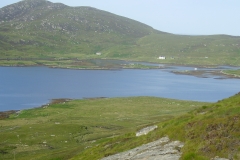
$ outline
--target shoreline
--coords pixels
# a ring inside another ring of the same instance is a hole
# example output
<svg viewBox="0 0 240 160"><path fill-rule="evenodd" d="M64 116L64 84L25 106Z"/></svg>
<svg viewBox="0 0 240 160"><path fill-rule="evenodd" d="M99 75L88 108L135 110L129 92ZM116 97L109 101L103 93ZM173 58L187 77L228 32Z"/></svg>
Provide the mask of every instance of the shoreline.
<svg viewBox="0 0 240 160"><path fill-rule="evenodd" d="M78 100L76 99L64 98L61 98L57 99L51 99L50 102L40 106L31 108L18 110L14 110L0 111L0 120L3 120L9 118L10 115L13 114L19 113L23 110L33 109L40 108L46 108L50 105L55 104L61 104L61 103L63 104L70 101L74 100ZM89 100L104 99L109 98L107 97L83 97L82 99L84 100L85 99Z"/></svg>
<svg viewBox="0 0 240 160"><path fill-rule="evenodd" d="M206 78L223 79L240 79L240 75L236 75L224 73L223 70L216 70L212 71L206 70L201 70L199 71L171 71L172 73L182 75L186 75L193 76L201 78Z"/></svg>
<svg viewBox="0 0 240 160"><path fill-rule="evenodd" d="M131 65L130 63L146 63L159 65L170 66L178 66L187 67L206 68L217 68L223 66L236 67L240 67L240 66L223 64L205 65L196 64L192 64L172 63L165 63L161 62L161 63L151 61L133 60L119 59L109 58L100 58L80 59L71 58L61 59L63 60L67 60L73 62L86 62L94 60L98 60L121 61L129 63L129 64L112 64L111 63L112 67L103 67L96 65L94 67L94 63L91 68L89 66L85 64L86 69L85 67L84 69L84 65L79 65L79 69L76 65L75 67L77 68L61 65L63 66L52 65L48 65L47 62L61 62L57 60L51 59L25 59L26 62L33 62L36 64L28 64L30 65L24 64L11 64L1 65L0 63L0 67L44 67L55 68L70 69L97 70L106 70L111 69L116 67L118 70L118 68L123 69L146 69L142 67L130 67ZM44 62L38 63L31 60L49 60L45 62L47 63L45 65ZM0 62L6 60L10 61L13 60L13 61L18 59L0 59ZM143 65L144 66L158 68L157 66L153 66ZM68 64L71 65L71 63Z"/></svg>
<svg viewBox="0 0 240 160"><path fill-rule="evenodd" d="M239 67L240 70L240 66L224 65L196 65L178 64L158 63L139 61L134 61L135 62L146 63L159 65L160 66L155 66L141 65L144 67L128 67L127 65L123 64L120 65L120 67L101 67L91 68L93 67L80 68L68 67L49 65L0 65L0 67L45 67L55 69L61 69L80 70L114 70L133 69L145 70L158 69L168 69L172 67L186 67L199 68L203 68L207 70L204 71L208 71L207 69L219 69L219 71L221 71L221 74L224 75L228 76L229 78L240 77L240 75L225 73L224 74L223 70L231 70L230 68L228 69L227 68L225 69L220 70L223 67ZM182 74L186 73L186 75L195 75L194 73L192 74L190 73L193 72L194 72L194 71L188 70L184 71L171 71L169 72ZM140 65L142 64L135 64L137 65L133 65L133 66ZM199 70L195 71L196 73L197 72L199 72ZM133 61L128 61L128 62L132 62ZM112 59L108 59L106 60L110 60ZM128 65L132 66L129 64L128 64ZM103 60L105 59L100 59Z"/></svg>
<svg viewBox="0 0 240 160"><path fill-rule="evenodd" d="M29 108L30 109L42 108L46 108L51 104L58 104L67 102L72 100L74 99L64 98L60 98L58 99L51 99L50 102L43 105L37 107ZM24 109L20 110L14 110L0 111L0 120L3 120L9 118L10 115L13 114L19 113L23 110L27 110L28 109Z"/></svg>
<svg viewBox="0 0 240 160"><path fill-rule="evenodd" d="M11 110L7 111L0 111L0 120L3 120L9 118L10 115L13 114L14 114L20 111L21 110Z"/></svg>

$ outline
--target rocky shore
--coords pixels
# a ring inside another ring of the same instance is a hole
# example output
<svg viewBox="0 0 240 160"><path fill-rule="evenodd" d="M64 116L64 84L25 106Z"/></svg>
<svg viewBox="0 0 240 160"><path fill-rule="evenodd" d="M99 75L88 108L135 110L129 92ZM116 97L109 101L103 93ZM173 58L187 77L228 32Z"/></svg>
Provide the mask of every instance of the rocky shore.
<svg viewBox="0 0 240 160"><path fill-rule="evenodd" d="M16 110L12 110L8 111L4 111L0 112L0 120L4 119L9 118L10 115L15 113L19 111Z"/></svg>

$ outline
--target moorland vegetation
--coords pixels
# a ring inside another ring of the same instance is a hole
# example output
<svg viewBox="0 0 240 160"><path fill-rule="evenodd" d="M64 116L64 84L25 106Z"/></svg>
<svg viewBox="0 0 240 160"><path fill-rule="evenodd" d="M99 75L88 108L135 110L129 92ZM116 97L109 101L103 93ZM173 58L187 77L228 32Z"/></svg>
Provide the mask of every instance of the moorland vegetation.
<svg viewBox="0 0 240 160"><path fill-rule="evenodd" d="M101 10L89 7L70 7L60 3L53 3L43 0L24 0L17 3L4 7L0 9L0 65L12 66L33 65L44 65L60 67L91 67L81 62L81 60L94 58L109 59L120 59L161 63L167 63L185 65L240 65L240 37L224 35L195 36L185 35L176 35L156 30L149 26L139 22ZM159 60L158 56L165 56L166 60ZM95 54L100 52L101 55Z"/></svg>

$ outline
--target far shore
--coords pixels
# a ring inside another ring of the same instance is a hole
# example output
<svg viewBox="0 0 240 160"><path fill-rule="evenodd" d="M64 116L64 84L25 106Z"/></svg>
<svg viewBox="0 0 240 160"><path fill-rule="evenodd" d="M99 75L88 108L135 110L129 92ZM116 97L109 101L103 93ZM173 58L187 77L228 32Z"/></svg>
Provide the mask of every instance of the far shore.
<svg viewBox="0 0 240 160"><path fill-rule="evenodd" d="M58 60L57 60L53 58L42 59L34 58L26 58L24 59L0 59L0 67L45 67L54 68L69 69L90 70L110 70L131 69L162 69L167 68L173 66L181 66L185 67L202 68L218 68L219 66L240 67L240 66L239 66L220 64L209 65L205 64L194 64L172 63L164 63L163 61L159 62L135 60L118 59L96 58L85 59L71 58L66 58ZM107 64L100 64L100 65L93 62L94 60L107 61L108 61ZM123 63L119 63L111 62L109 63L109 61L118 61ZM152 65L147 65L149 64L154 64Z"/></svg>
<svg viewBox="0 0 240 160"><path fill-rule="evenodd" d="M130 61L118 59L98 59L101 60L117 60L130 63L128 64L112 64L109 66L96 66L98 65L92 66L82 66L76 67L78 66L60 65L56 66L56 65L39 64L33 65L17 65L19 64L13 65L1 65L0 63L0 67L41 67L56 68L61 69L82 70L116 70L116 71L124 69L144 69L142 70L151 69L168 69L172 67L178 66L182 67L203 68L207 69L205 70L195 70L175 71L170 71L175 74L188 75L195 76L201 78L206 78L227 79L229 78L234 79L240 79L240 75L238 74L233 74L227 73L222 70L209 70L211 69L215 69L219 68L225 65L197 65L179 64L159 63L139 61ZM145 65L133 64L135 63L140 63L157 64L155 65ZM233 66L227 65L227 67L239 67L237 66ZM99 60L97 59L87 59L90 60ZM84 61L86 60L81 60ZM226 70L228 69L223 69Z"/></svg>
<svg viewBox="0 0 240 160"><path fill-rule="evenodd" d="M221 70L214 70L210 71L206 70L198 70L196 71L172 71L172 73L177 74L188 75L195 76L201 78L208 78L223 79L240 79L240 75L230 74L225 73Z"/></svg>
<svg viewBox="0 0 240 160"><path fill-rule="evenodd" d="M64 63L63 61L58 61L53 59L49 59L46 61L39 63L41 62L34 62L37 61L42 61L35 59L34 61L31 59L25 59L25 64L4 64L3 66L0 59L0 66L3 67L40 67L57 68L61 69L84 70L111 70L134 69L168 69L172 67L190 67L198 69L196 70L177 71L171 71L172 73L177 74L188 75L195 76L201 78L216 78L221 79L234 78L238 79L240 78L240 74L235 74L227 73L222 70L221 71L221 66L234 67L238 67L240 66L222 65L204 65L195 64L197 65L189 64L184 64L164 63L160 63L144 61L136 61L120 59L96 59L92 58L94 59L63 59L68 61L68 63ZM107 64L96 64L93 62L94 60L107 61ZM203 68L207 70L198 70L199 69L197 68ZM211 69L216 69L219 68L219 70L213 70ZM122 62L120 63L116 63L116 61ZM227 70L229 69L225 69L223 70Z"/></svg>

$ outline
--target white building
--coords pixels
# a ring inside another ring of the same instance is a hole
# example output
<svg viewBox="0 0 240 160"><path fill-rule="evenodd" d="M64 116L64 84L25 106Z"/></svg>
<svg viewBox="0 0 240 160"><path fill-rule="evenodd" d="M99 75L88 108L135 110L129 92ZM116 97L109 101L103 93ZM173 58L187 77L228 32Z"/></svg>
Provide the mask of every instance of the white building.
<svg viewBox="0 0 240 160"><path fill-rule="evenodd" d="M164 56L159 56L158 59L161 59L165 60L167 58Z"/></svg>

